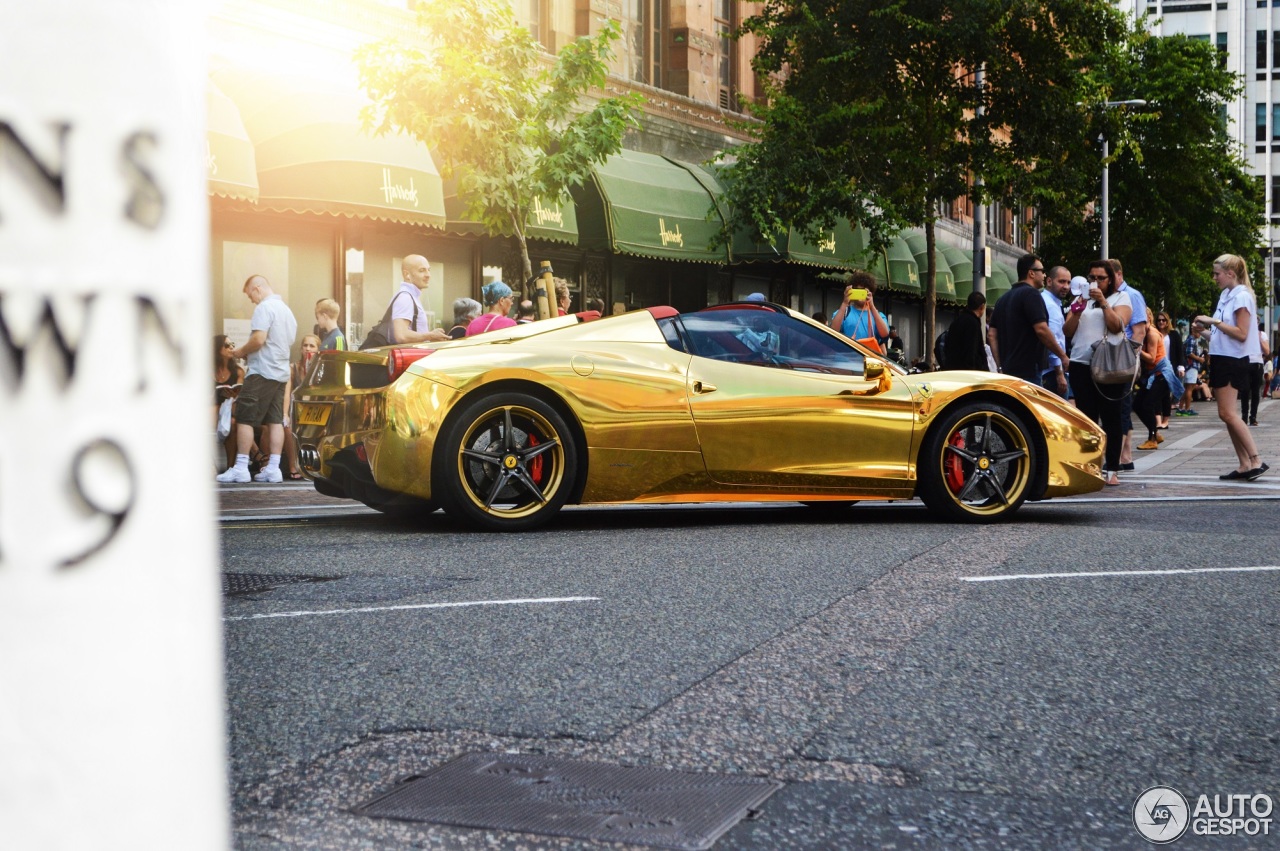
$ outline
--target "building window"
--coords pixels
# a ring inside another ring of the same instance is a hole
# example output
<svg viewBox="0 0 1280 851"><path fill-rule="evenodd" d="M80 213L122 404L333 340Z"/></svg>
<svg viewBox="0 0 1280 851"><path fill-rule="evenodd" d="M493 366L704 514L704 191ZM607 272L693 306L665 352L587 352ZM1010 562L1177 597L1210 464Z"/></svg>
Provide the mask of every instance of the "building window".
<svg viewBox="0 0 1280 851"><path fill-rule="evenodd" d="M1267 32L1259 29L1256 33L1256 48L1255 67L1258 69L1265 69L1268 67L1267 62L1267 43L1268 45Z"/></svg>
<svg viewBox="0 0 1280 851"><path fill-rule="evenodd" d="M1271 138L1274 140L1280 140L1280 104L1273 104L1271 118Z"/></svg>
<svg viewBox="0 0 1280 851"><path fill-rule="evenodd" d="M1273 176L1271 180L1271 209L1270 211L1273 216L1280 215L1280 176Z"/></svg>
<svg viewBox="0 0 1280 851"><path fill-rule="evenodd" d="M1265 142L1267 138L1266 133L1266 104L1256 104L1255 111L1255 141L1260 142Z"/></svg>
<svg viewBox="0 0 1280 851"><path fill-rule="evenodd" d="M647 82L652 86L660 88L665 85L665 76L663 72L666 61L664 46L664 33L666 25L666 17L664 7L666 0L648 0L650 7L650 13L646 22L649 46L648 63L650 70L650 76Z"/></svg>
<svg viewBox="0 0 1280 851"><path fill-rule="evenodd" d="M1216 44L1220 65L1225 68L1228 55L1228 34L1225 32L1218 32L1216 39Z"/></svg>
<svg viewBox="0 0 1280 851"><path fill-rule="evenodd" d="M1271 56L1273 68L1280 67L1280 53L1280 31L1272 32L1272 51Z"/></svg>
<svg viewBox="0 0 1280 851"><path fill-rule="evenodd" d="M622 73L627 79L659 87L663 86L665 61L663 32L666 25L665 0L623 0L621 17L622 37L615 52L622 64Z"/></svg>
<svg viewBox="0 0 1280 851"><path fill-rule="evenodd" d="M718 59L719 65L719 106L724 109L737 110L735 93L734 52L734 43L730 36L733 30L733 0L715 0L715 24L719 53Z"/></svg>
<svg viewBox="0 0 1280 851"><path fill-rule="evenodd" d="M551 23L552 18L550 13L549 4L552 0L523 0L516 4L517 19L526 26L534 38L548 51L554 52L554 39Z"/></svg>

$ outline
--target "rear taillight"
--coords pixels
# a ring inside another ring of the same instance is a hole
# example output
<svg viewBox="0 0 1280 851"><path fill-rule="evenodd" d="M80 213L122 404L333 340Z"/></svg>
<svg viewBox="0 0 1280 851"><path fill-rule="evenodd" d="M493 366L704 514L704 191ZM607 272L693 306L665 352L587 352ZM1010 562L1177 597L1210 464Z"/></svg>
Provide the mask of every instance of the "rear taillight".
<svg viewBox="0 0 1280 851"><path fill-rule="evenodd" d="M387 364L388 382L394 382L414 362L433 353L434 349L415 348L397 349L391 350Z"/></svg>

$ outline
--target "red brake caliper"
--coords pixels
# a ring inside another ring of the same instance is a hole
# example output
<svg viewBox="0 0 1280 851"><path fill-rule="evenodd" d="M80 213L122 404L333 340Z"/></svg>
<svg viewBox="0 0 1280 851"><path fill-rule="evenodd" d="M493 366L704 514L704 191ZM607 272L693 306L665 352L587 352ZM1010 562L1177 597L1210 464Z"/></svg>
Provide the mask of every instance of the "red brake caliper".
<svg viewBox="0 0 1280 851"><path fill-rule="evenodd" d="M959 493L965 485L965 477L961 457L954 453L948 453L943 463L944 476L948 486L953 493ZM959 449L965 449L966 441L961 433L957 432L949 439L949 444Z"/></svg>
<svg viewBox="0 0 1280 851"><path fill-rule="evenodd" d="M543 464L543 458L541 454L532 459L529 464L529 473L534 483L540 486L542 482ZM527 433L527 446L532 447L540 444L533 432Z"/></svg>

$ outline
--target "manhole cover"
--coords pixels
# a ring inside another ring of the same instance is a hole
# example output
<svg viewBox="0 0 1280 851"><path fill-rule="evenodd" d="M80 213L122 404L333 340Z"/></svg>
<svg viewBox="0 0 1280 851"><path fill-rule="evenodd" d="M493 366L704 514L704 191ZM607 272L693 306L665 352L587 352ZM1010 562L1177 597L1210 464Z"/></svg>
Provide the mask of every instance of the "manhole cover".
<svg viewBox="0 0 1280 851"><path fill-rule="evenodd" d="M708 849L718 838L783 785L760 778L690 773L661 769L622 766L527 755L468 754L421 776L412 777L354 811L358 814L376 817L682 849Z"/></svg>
<svg viewBox="0 0 1280 851"><path fill-rule="evenodd" d="M222 591L224 595L236 595L256 593L287 585L329 581L339 577L277 574L230 573L223 572L222 577Z"/></svg>

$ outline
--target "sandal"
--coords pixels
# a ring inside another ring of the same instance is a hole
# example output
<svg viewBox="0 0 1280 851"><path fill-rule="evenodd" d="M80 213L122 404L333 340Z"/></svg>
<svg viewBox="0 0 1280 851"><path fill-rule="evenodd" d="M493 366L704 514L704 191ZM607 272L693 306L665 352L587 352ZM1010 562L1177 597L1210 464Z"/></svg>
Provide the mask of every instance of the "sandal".
<svg viewBox="0 0 1280 851"><path fill-rule="evenodd" d="M289 480L300 480L305 477L297 470L292 470L288 475Z"/></svg>

